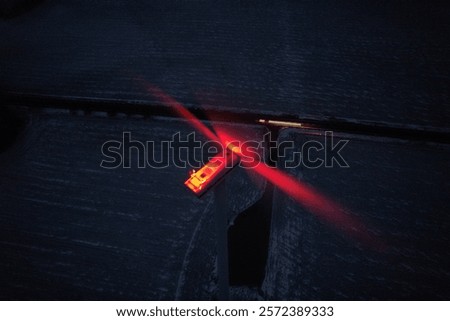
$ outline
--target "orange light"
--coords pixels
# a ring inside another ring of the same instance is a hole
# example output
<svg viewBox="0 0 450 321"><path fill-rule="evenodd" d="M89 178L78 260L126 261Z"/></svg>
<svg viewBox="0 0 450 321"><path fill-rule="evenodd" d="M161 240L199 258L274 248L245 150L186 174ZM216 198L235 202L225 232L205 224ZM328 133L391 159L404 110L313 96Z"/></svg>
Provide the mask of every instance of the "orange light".
<svg viewBox="0 0 450 321"><path fill-rule="evenodd" d="M236 145L232 142L226 142L225 144L226 148L233 152L234 153L239 154L237 155L242 155L242 152L240 147Z"/></svg>
<svg viewBox="0 0 450 321"><path fill-rule="evenodd" d="M228 172L238 163L238 159L232 155L232 153L227 152L226 156L218 155L214 157L206 164L201 168L197 170L192 171L190 177L186 180L184 184L192 191L198 196L202 195L211 187L215 184Z"/></svg>

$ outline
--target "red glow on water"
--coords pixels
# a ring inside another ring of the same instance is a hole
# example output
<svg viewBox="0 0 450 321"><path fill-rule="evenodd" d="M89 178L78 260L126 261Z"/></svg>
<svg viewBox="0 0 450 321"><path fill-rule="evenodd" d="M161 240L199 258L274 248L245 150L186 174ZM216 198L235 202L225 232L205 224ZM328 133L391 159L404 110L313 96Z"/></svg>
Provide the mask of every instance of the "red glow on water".
<svg viewBox="0 0 450 321"><path fill-rule="evenodd" d="M241 164L250 170L254 171L265 178L275 186L293 199L299 204L315 215L321 220L342 231L347 235L377 250L384 250L385 247L372 232L368 231L364 224L358 219L347 209L335 201L325 196L317 190L308 184L276 168L271 167L260 161L244 164L242 161ZM241 151L235 147L241 145L241 140L234 134L227 133L221 126L217 125L214 128L222 142L231 150L237 153L242 157L244 156Z"/></svg>
<svg viewBox="0 0 450 321"><path fill-rule="evenodd" d="M157 87L152 85L147 84L146 87L148 91L162 102L173 109L177 113L183 118L190 122L191 125L201 133L211 140L217 140L217 136L204 124L193 114L185 107L180 103Z"/></svg>
<svg viewBox="0 0 450 321"><path fill-rule="evenodd" d="M323 221L345 233L347 235L357 240L378 250L384 250L385 246L376 236L369 232L363 223L337 202L325 196L307 183L303 182L280 170L269 166L258 160L245 163L241 162L242 165L262 176L283 192L288 195L298 203ZM220 142L226 148L241 158L247 157L245 149L241 149L243 140L239 138L239 133L232 133L217 124L213 125L217 135L197 118L184 106L158 88L152 85L146 85L147 89L156 97L171 108L194 127L209 139ZM220 172L219 170L214 172L211 177L204 181L198 180L194 173L185 183L194 193L198 194L202 193L202 184L206 184L209 179L213 180L215 174ZM205 170L209 167L207 165L201 169Z"/></svg>

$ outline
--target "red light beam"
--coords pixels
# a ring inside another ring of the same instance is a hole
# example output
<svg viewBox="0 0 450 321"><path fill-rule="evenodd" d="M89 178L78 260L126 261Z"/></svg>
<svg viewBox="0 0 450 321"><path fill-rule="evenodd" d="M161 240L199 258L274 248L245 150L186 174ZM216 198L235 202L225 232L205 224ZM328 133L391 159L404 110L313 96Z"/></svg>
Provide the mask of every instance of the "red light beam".
<svg viewBox="0 0 450 321"><path fill-rule="evenodd" d="M244 165L250 170L254 171L265 178L286 194L293 198L298 203L325 222L338 229L353 238L378 250L385 250L385 245L371 233L367 229L363 223L352 215L338 203L324 196L312 187L277 169L270 167L264 163L259 161L255 161ZM196 129L209 139L219 142L233 153L242 157L246 157L245 152L240 149L241 145L240 140L230 135L224 130L217 125L213 126L218 135L217 135L203 123L184 106L157 87L152 85L146 84L147 90L165 104L173 109L179 115L188 121ZM201 187L202 183L194 180L197 179L195 172L184 184L197 194L202 194ZM215 172L212 176L216 176Z"/></svg>
<svg viewBox="0 0 450 321"><path fill-rule="evenodd" d="M311 186L295 178L290 175L259 161L245 163L241 162L247 169L252 170L265 178L280 190L282 191L323 221L343 232L347 235L379 251L384 251L386 247L375 235L369 231L361 221L352 215L348 209L346 209L336 202L323 195ZM236 138L236 134L232 136L219 126L215 124L214 128L222 142L231 150L241 157L245 157L245 151L238 147L242 145L241 140Z"/></svg>
<svg viewBox="0 0 450 321"><path fill-rule="evenodd" d="M176 100L167 94L157 87L150 84L145 84L148 91L166 105L170 107L180 116L186 120L197 130L210 140L218 141L218 137L204 124L193 114L189 110Z"/></svg>

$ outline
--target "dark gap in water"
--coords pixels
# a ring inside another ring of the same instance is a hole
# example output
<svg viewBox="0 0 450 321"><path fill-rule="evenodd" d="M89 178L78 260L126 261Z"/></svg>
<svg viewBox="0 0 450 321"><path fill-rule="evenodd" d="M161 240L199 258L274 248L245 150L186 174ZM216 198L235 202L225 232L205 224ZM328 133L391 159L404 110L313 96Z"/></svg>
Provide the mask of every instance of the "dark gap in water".
<svg viewBox="0 0 450 321"><path fill-rule="evenodd" d="M271 184L267 183L263 196L260 200L239 215L235 221L234 225L229 228L228 233L229 267L229 280L231 286L239 286L260 287L265 277L265 270L268 254L271 218L273 188Z"/></svg>
<svg viewBox="0 0 450 321"><path fill-rule="evenodd" d="M26 124L26 117L18 111L13 110L5 107L0 106L0 153L5 151L14 144L22 130L23 130Z"/></svg>

